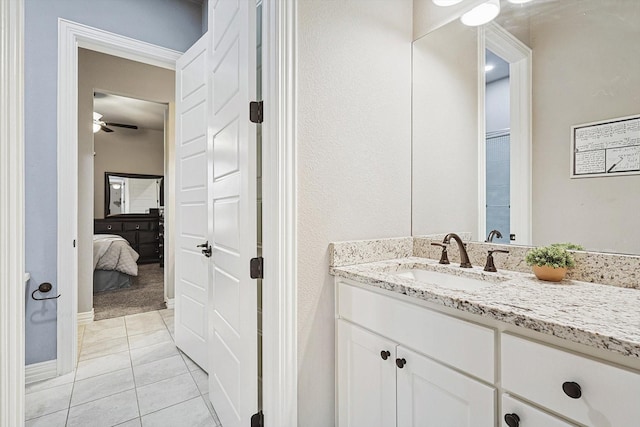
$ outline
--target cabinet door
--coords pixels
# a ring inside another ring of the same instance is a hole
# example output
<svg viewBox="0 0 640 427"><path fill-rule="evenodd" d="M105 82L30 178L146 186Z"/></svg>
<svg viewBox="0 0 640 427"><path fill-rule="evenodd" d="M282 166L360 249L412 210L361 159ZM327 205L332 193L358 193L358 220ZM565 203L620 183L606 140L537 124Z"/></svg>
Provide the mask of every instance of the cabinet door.
<svg viewBox="0 0 640 427"><path fill-rule="evenodd" d="M397 358L400 362L397 371L397 427L495 427L495 389L470 378L421 355L399 346L397 350Z"/></svg>
<svg viewBox="0 0 640 427"><path fill-rule="evenodd" d="M519 427L575 427L575 424L570 424L546 413L538 409L517 400L507 394L503 394L502 399L502 421L501 427L509 427L506 416L510 416L512 424L514 424L513 419L518 420L515 424Z"/></svg>
<svg viewBox="0 0 640 427"><path fill-rule="evenodd" d="M394 426L396 422L396 388L395 343L363 329L343 320L338 320L338 364L337 368L338 378L338 427L387 427Z"/></svg>

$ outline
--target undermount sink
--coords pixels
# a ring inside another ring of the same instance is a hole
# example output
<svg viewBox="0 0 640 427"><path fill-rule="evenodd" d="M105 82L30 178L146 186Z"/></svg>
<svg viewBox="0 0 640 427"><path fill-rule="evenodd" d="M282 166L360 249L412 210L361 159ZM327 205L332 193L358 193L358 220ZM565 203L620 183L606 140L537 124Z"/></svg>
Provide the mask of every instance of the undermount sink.
<svg viewBox="0 0 640 427"><path fill-rule="evenodd" d="M420 282L450 289L463 290L477 290L492 285L491 282L482 280L434 271L419 269L413 269L409 270L399 271L392 274L400 277L412 279Z"/></svg>

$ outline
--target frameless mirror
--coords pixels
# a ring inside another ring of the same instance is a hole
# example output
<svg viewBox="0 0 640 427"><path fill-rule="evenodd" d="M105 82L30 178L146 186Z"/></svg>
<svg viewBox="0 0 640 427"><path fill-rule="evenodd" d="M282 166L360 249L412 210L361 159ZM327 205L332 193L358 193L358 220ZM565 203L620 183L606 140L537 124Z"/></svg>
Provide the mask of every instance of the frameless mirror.
<svg viewBox="0 0 640 427"><path fill-rule="evenodd" d="M107 172L105 174L105 217L117 215L136 214L151 214L164 205L163 200L163 176Z"/></svg>
<svg viewBox="0 0 640 427"><path fill-rule="evenodd" d="M534 0L523 5L501 1L502 11L493 23L478 28L465 26L456 19L415 40L413 46L413 169L412 211L413 235L420 235L453 231L471 231L475 240L484 241L490 229L497 228L514 243L540 246L554 242L573 242L595 251L640 254L640 121L634 118L640 114L640 20L640 3L636 0ZM507 63L508 73L497 80L492 77L499 67L489 67L493 55ZM576 170L594 173L575 174Z"/></svg>

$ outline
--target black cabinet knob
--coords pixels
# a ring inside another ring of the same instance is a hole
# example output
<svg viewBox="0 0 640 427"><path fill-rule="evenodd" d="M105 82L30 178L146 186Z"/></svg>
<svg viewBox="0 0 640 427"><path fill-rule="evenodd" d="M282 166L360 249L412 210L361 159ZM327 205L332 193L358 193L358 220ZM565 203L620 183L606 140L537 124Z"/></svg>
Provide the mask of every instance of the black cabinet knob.
<svg viewBox="0 0 640 427"><path fill-rule="evenodd" d="M573 399L578 399L582 396L581 388L579 384L575 382L565 382L562 384L562 388L565 394L569 397Z"/></svg>
<svg viewBox="0 0 640 427"><path fill-rule="evenodd" d="M406 359L402 358L402 359L397 358L396 360L396 364L398 368L402 369L405 365L406 363Z"/></svg>
<svg viewBox="0 0 640 427"><path fill-rule="evenodd" d="M514 413L510 413L512 414L505 414L504 419L506 423L509 427L519 427L519 425L520 419L518 415Z"/></svg>
<svg viewBox="0 0 640 427"><path fill-rule="evenodd" d="M387 360L389 356L390 358L391 353L388 351L384 350L380 352L381 357L383 360Z"/></svg>

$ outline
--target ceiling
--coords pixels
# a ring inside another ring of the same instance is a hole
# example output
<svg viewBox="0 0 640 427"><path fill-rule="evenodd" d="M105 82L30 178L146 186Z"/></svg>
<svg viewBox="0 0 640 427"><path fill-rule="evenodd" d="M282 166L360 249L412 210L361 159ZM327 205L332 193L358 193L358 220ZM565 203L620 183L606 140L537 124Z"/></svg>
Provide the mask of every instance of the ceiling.
<svg viewBox="0 0 640 427"><path fill-rule="evenodd" d="M501 58L490 51L486 49L486 56L485 61L486 65L492 65L495 67L491 70L486 72L486 84L508 77L509 75L509 64Z"/></svg>
<svg viewBox="0 0 640 427"><path fill-rule="evenodd" d="M157 130L161 131L164 130L164 114L167 104L159 103L121 96L97 92L94 92L94 111L103 115L102 120L107 123L115 123L135 125L140 128ZM123 128L115 128L117 132Z"/></svg>

